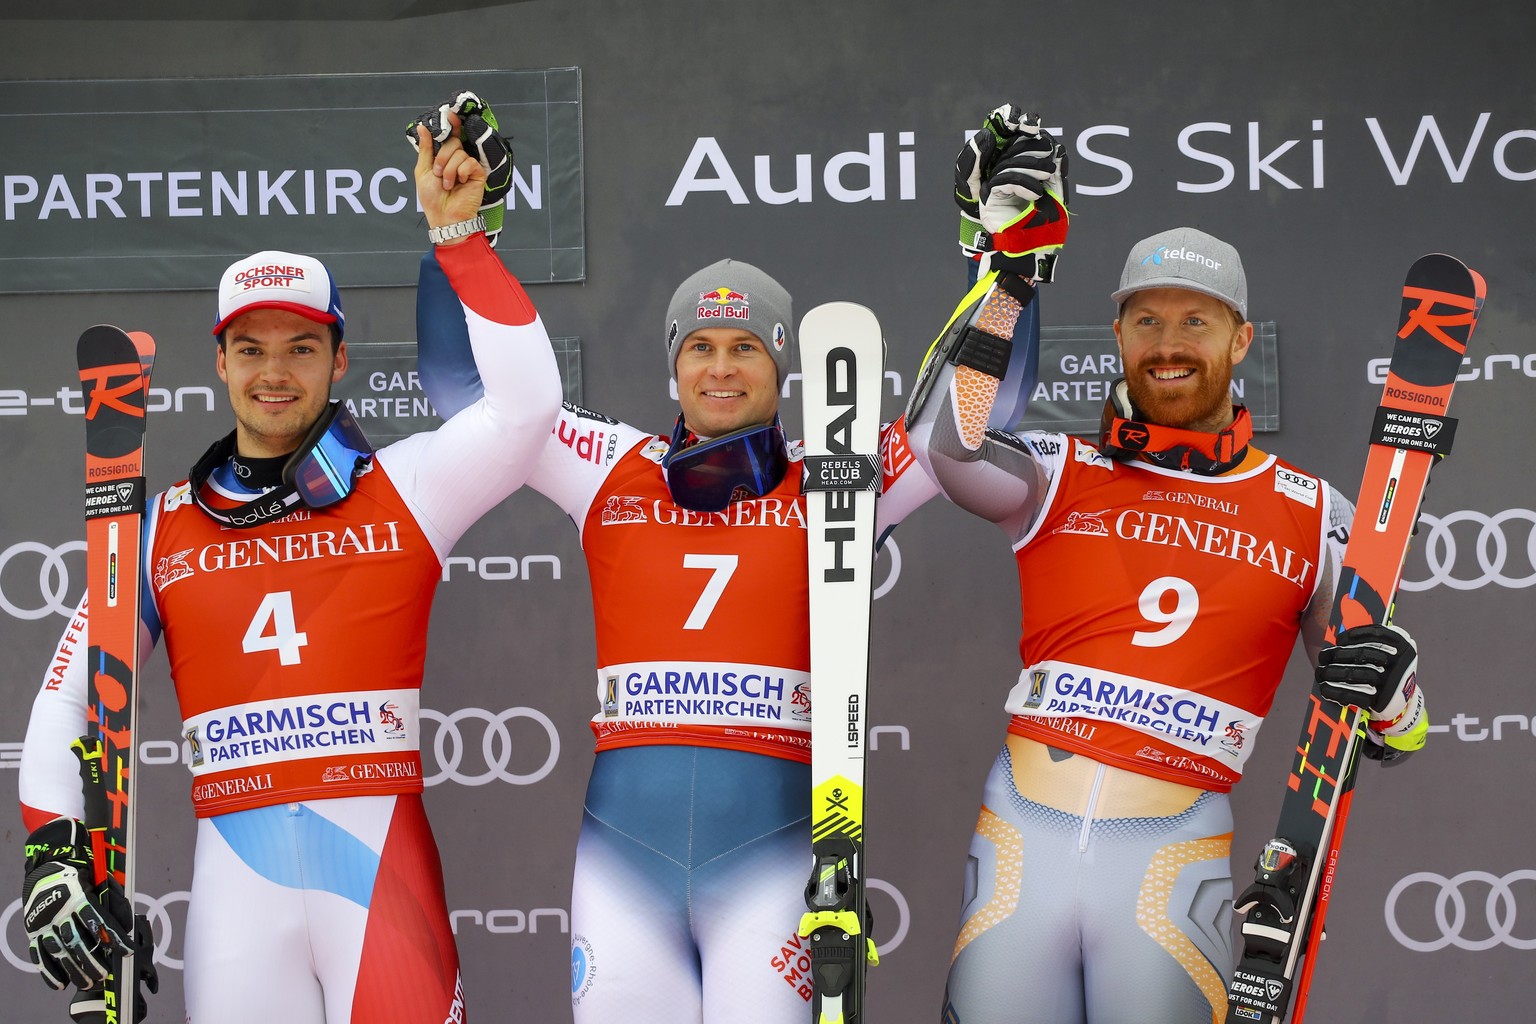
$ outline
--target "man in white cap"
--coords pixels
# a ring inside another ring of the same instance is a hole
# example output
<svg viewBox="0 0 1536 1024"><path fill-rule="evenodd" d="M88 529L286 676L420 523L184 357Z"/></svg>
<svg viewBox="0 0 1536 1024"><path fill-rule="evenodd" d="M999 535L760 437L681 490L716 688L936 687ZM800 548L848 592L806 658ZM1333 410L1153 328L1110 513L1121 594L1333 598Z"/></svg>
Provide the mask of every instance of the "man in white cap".
<svg viewBox="0 0 1536 1024"><path fill-rule="evenodd" d="M788 292L750 263L724 258L687 277L671 296L661 337L681 409L670 433L652 433L567 403L528 484L560 505L578 527L591 579L597 651L596 757L585 800L572 897L572 1003L576 1024L669 1024L677 1020L798 1024L808 1017L811 988L806 941L796 935L811 858L810 824L807 545L800 444L786 440L778 415L779 398L793 363L795 326ZM438 411L446 415L477 395L476 368L434 258L424 258L418 300L418 343L423 386ZM885 472L877 516L881 533L936 491L907 454L900 420L882 430Z"/></svg>
<svg viewBox="0 0 1536 1024"><path fill-rule="evenodd" d="M1009 233L926 362L907 412L912 444L950 500L1002 528L1019 563L1023 669L1004 706L1010 717L1006 742L987 780L966 878L963 920L949 974L943 1019L975 1024L1031 1019L1067 1024L1127 1020L1155 1024L1224 1020L1232 959L1229 789L1237 782L1299 634L1328 697L1372 706L1370 753L1389 760L1422 746L1428 723L1415 681L1416 649L1400 628L1371 626L1347 631L1325 650L1323 640L1353 507L1327 483L1253 447L1249 413L1230 401L1231 372L1252 344L1246 278L1236 249L1201 230L1180 226L1132 246L1113 300L1124 377L1113 385L1097 446L1058 433L987 431L987 421L1009 362L1014 326L1053 266L1065 232L1065 157L1037 117L999 107L998 180L961 174L958 198ZM960 154L959 171L977 162L975 149Z"/></svg>
<svg viewBox="0 0 1536 1024"><path fill-rule="evenodd" d="M191 1024L337 1024L352 1021L434 1024L463 1019L464 1002L437 850L422 805L419 699L431 598L452 545L480 516L522 485L555 419L561 391L553 353L537 311L488 246L479 212L486 173L455 136L435 152L424 130L415 175L420 203L461 315L472 310L470 339L486 383L484 397L441 426L374 451L330 389L348 369L342 305L328 269L314 257L268 250L238 261L225 272L218 293L216 369L227 385L236 429L209 449L188 478L152 499L145 534L143 628L151 643L163 633L190 750L197 837L185 940L186 1020ZM79 987L72 1014L102 1009L101 983L115 945L130 941L131 924L90 896L91 852L82 823L82 795L70 741L85 732L86 632L67 631L34 706L23 752L19 793L31 835L23 901L33 958L52 987Z"/></svg>

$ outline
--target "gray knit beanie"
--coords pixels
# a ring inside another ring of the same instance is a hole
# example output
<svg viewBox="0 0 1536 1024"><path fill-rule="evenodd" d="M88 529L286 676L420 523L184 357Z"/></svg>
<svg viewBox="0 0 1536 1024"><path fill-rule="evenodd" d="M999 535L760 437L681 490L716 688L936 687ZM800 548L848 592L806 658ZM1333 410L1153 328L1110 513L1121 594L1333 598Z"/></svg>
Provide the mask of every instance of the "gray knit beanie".
<svg viewBox="0 0 1536 1024"><path fill-rule="evenodd" d="M696 330L714 327L738 327L756 335L762 341L776 365L780 385L793 365L794 329L790 296L779 283L752 264L725 258L693 274L678 287L668 306L665 337L669 372L675 380L677 357L682 341Z"/></svg>

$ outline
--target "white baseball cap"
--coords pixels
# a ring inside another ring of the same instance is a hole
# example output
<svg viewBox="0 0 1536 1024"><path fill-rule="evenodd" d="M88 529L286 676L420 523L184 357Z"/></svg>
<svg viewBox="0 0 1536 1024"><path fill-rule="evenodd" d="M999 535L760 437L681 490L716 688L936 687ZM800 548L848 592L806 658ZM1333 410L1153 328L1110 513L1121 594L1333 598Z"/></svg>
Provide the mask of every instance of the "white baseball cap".
<svg viewBox="0 0 1536 1024"><path fill-rule="evenodd" d="M343 334L344 317L334 279L322 262L311 256L269 250L256 253L229 266L221 278L218 295L218 319L211 333L220 335L233 319L249 310L266 308L287 310L322 324L335 324L338 338Z"/></svg>

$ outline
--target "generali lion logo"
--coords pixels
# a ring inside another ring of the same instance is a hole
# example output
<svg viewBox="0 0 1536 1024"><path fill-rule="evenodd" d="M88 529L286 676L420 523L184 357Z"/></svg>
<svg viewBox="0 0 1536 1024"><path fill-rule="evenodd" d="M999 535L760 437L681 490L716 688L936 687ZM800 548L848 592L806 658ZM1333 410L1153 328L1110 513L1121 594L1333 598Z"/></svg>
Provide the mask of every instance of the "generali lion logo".
<svg viewBox="0 0 1536 1024"><path fill-rule="evenodd" d="M601 514L601 526L637 523L647 523L648 519L644 511L641 497L624 495L612 495L607 498Z"/></svg>
<svg viewBox="0 0 1536 1024"><path fill-rule="evenodd" d="M1108 509L1093 512L1069 511L1064 523L1051 532L1097 536L1109 536L1109 531L1102 517Z"/></svg>
<svg viewBox="0 0 1536 1024"><path fill-rule="evenodd" d="M187 549L162 557L157 561L152 577L157 592L162 591L173 582L193 575L195 570L187 563L187 556L195 549Z"/></svg>

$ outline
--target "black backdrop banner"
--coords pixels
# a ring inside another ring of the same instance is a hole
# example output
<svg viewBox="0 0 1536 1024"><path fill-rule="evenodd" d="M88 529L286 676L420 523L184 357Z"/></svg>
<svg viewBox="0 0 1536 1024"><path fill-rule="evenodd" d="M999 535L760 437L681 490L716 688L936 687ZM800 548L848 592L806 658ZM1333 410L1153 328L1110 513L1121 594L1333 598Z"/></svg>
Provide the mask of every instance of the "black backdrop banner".
<svg viewBox="0 0 1536 1024"><path fill-rule="evenodd" d="M1425 252L1448 251L1486 275L1489 299L1457 388L1458 448L1433 474L1396 617L1418 640L1432 730L1426 750L1392 771L1362 767L1310 1003L1312 1020L1420 1023L1529 1017L1536 932L1536 827L1525 793L1536 742L1528 634L1536 609L1536 478L1522 444L1536 396L1536 19L1527 3L1402 0L1264 5L1113 0L1039 7L1016 19L913 0L723 4L695 0L391 3L358 0L325 20L253 2L184 20L66 19L43 7L8 22L0 78L0 354L0 695L0 797L14 800L26 711L81 589L81 409L71 350L83 328L108 321L159 339L147 459L151 487L168 486L230 423L227 395L213 372L214 284L230 259L266 247L321 254L341 281L350 343L388 346L354 369L349 398L425 426L410 370L416 261L427 242L413 203L388 214L368 205L374 175L411 166L404 121L462 86L477 89L511 127L524 180L540 167L539 206L517 191L507 261L527 282L583 406L664 433L676 414L664 363L665 303L684 276L727 255L762 266L792 293L797 317L825 300L859 301L879 316L889 344L885 418L902 410L920 358L964 291L950 178L960 139L1002 100L1039 109L1071 153L1073 228L1054 283L1041 289L1042 326L1105 338L1124 255L1135 241L1174 225L1195 225L1237 246L1248 274L1253 320L1274 326L1270 385L1248 380L1245 399L1275 420L1258 445L1355 494L1408 265ZM485 517L453 551L435 600L423 702L427 805L440 843L471 1020L569 1020L570 874L591 752L594 659L590 589L575 529L550 501L524 490ZM1017 570L998 530L937 500L895 530L877 565L866 834L880 967L870 974L871 1022L938 1021L982 781L1004 735L1003 699L1019 672ZM140 882L163 978L150 1020L182 1020L181 956L193 830L178 719L162 652L145 668ZM1298 653L1233 800L1238 887L1274 824L1309 673ZM64 1001L32 974L17 914L23 834L14 815L0 834L14 889L0 896L0 981L6 1021L63 1020ZM1091 423L1089 384L1109 376L1103 347L1042 360L1042 376ZM212 172L248 172L246 216L213 216ZM90 173L118 175L124 214L87 217ZM325 171L357 171L360 215L344 199L328 214ZM259 213L261 171L295 173L277 196ZM54 175L63 175L82 217L48 206ZM380 198L408 196L403 180L383 176ZM801 422L797 387L783 403L786 425ZM315 213L307 213L304 170L315 170Z"/></svg>
<svg viewBox="0 0 1536 1024"><path fill-rule="evenodd" d="M420 224L404 128L412 115L446 100L466 81L463 75L373 74L0 83L0 104L9 130L34 144L0 148L4 231L0 231L3 291L84 291L201 288L205 279L251 249L282 249L297 233L326 239L322 255L339 280L349 285L406 285L415 281ZM579 281L584 275L579 69L472 72L475 88L498 98L494 108L504 133L514 136L516 167L499 251L512 270L528 281Z"/></svg>

